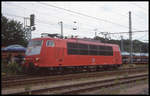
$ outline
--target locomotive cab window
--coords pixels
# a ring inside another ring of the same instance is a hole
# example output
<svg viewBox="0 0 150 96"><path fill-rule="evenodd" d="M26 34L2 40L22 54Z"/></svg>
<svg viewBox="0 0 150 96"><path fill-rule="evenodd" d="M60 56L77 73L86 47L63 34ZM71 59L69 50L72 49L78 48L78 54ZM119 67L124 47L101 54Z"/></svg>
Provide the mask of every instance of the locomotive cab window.
<svg viewBox="0 0 150 96"><path fill-rule="evenodd" d="M27 56L31 55L35 55L40 54L41 49L42 45L42 42L44 41L40 40L33 40L29 41L29 43L27 49L25 53Z"/></svg>
<svg viewBox="0 0 150 96"><path fill-rule="evenodd" d="M54 41L50 40L47 40L46 46L50 47L54 47L55 46Z"/></svg>

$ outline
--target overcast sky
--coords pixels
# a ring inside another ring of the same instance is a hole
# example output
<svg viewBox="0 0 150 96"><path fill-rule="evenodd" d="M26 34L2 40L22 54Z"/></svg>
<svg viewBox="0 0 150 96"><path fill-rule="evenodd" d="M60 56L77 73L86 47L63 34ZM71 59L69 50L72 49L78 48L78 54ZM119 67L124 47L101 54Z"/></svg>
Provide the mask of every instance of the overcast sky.
<svg viewBox="0 0 150 96"><path fill-rule="evenodd" d="M88 37L93 38L95 35L95 31L96 31L98 36L104 37L103 35L97 33L103 32L128 32L129 30L129 11L131 11L132 25L132 31L138 31L149 30L148 23L149 19L148 6L148 2L95 2L72 2L74 1L70 2L65 1L61 2L37 2L13 2L8 1L10 2L3 1L2 4L2 14L8 18L17 20L23 23L24 21L24 17L30 17L30 14L35 14L35 22L36 30L32 32L32 38L39 37L41 33L51 33L49 34L57 33L61 34L60 25L58 22L63 21L63 31L65 36L78 35L78 37ZM148 42L144 40L148 40L149 34L148 32L142 32L136 33L138 32L134 33L133 34L133 39L137 39L146 42ZM120 36L122 35L124 39L129 39L129 34L117 34L115 35L110 35L107 37L114 39L120 39ZM73 30L73 27L77 27L77 30ZM76 21L76 23L73 22Z"/></svg>

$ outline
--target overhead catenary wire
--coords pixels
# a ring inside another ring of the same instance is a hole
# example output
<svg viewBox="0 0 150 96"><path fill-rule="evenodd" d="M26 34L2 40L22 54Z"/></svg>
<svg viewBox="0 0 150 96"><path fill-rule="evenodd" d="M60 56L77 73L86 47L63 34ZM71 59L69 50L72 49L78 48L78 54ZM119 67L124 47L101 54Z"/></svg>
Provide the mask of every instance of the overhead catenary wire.
<svg viewBox="0 0 150 96"><path fill-rule="evenodd" d="M141 36L135 39L138 40L140 39L140 40L144 38L142 37L145 37L145 34Z"/></svg>
<svg viewBox="0 0 150 96"><path fill-rule="evenodd" d="M15 5L22 8L23 8L27 10L30 10L26 8L21 6ZM54 16L55 18L59 18L60 19L59 17ZM30 12L31 10L33 11L35 10L33 10L31 8ZM39 15L43 15L43 11L42 14ZM69 15L73 15L73 16L75 15L71 14ZM103 28L98 27L101 29ZM46 13L45 13L46 15L48 14ZM80 19L77 17L76 17L76 18ZM89 25L90 27L92 26L90 25ZM37 10L36 12L38 12ZM85 18L84 20L86 20ZM93 27L95 27L94 25ZM87 19L87 21L88 21L88 20ZM84 25L85 25L85 24L84 23ZM87 25L86 24L86 26L87 26Z"/></svg>
<svg viewBox="0 0 150 96"><path fill-rule="evenodd" d="M108 32L108 34L119 34L130 33L128 32L114 32L112 33ZM148 32L148 30L143 30L139 31L132 31L132 33L139 32Z"/></svg>
<svg viewBox="0 0 150 96"><path fill-rule="evenodd" d="M148 35L149 34L143 33L140 34L135 36L132 38L139 40L144 39L139 37L144 37L148 39Z"/></svg>
<svg viewBox="0 0 150 96"><path fill-rule="evenodd" d="M48 25L57 25L58 27L57 23L53 23L49 21L44 21L37 18L35 18L36 21L40 23L42 23ZM27 18L29 19L29 17L26 17L12 14L6 13L5 14L5 15L17 17L24 18L22 19ZM65 27L71 29L72 29L73 26L69 24L64 24ZM83 28L81 29L92 30L92 28L91 28Z"/></svg>
<svg viewBox="0 0 150 96"><path fill-rule="evenodd" d="M112 32L114 33L110 32L99 32L99 34L103 33L109 35L110 36L111 34L111 38L112 37L118 38L118 35L120 37L119 35L124 34L129 34L129 32ZM148 30L142 30L140 31L132 31L132 33L144 33L142 32L147 33L150 31ZM129 36L125 36L123 37L127 37ZM145 36L145 35L144 34L144 36ZM135 39L136 39L136 38L135 37ZM117 38L117 40L118 40L118 39ZM117 37L116 37L116 36L117 36Z"/></svg>
<svg viewBox="0 0 150 96"><path fill-rule="evenodd" d="M47 23L47 25L50 23L43 21L45 22L41 21L36 20L40 23L44 22L42 23L45 24ZM54 25L55 25L55 24L54 23ZM94 29L94 28L93 27L93 29ZM117 32L117 34L118 34L118 33Z"/></svg>
<svg viewBox="0 0 150 96"><path fill-rule="evenodd" d="M36 22L42 23L42 24L46 24L48 26L48 25L50 26L50 25L56 25L56 24L50 24L50 22L49 23L47 21L39 20L39 19L35 18ZM25 17L24 16L14 15L13 14L7 14L6 12L4 15L6 15L6 14L10 16L15 16L15 17L19 17L24 19ZM67 29L70 29L71 30L72 29L72 26L68 25L65 24L66 27L67 27ZM57 25L56 27L53 27L54 29L58 29L59 26ZM84 28L84 29L89 30L87 28ZM58 33L59 30L56 30L56 31ZM51 32L51 30L48 31ZM28 18L27 16L26 18ZM91 28L90 30L92 30ZM52 28L49 28L52 29ZM57 27L57 28L56 28ZM87 32L86 32L87 33ZM91 32L90 33L91 33Z"/></svg>
<svg viewBox="0 0 150 96"><path fill-rule="evenodd" d="M30 17L21 16L12 14L6 13L4 13L5 15L17 17L22 18L28 18Z"/></svg>
<svg viewBox="0 0 150 96"><path fill-rule="evenodd" d="M82 13L76 12L75 12L77 14L86 16L88 16ZM52 5L50 5L50 6L61 9L61 8L56 6ZM66 9L62 8L64 10L72 12L73 12L75 11L73 11ZM125 15L119 14L121 15L127 17ZM47 5L49 5L48 3ZM73 15L72 13L71 15ZM136 16L138 16L137 14ZM135 29L134 27L133 29ZM43 3L42 2L42 4L43 4ZM44 2L44 4L45 4L45 3ZM113 13L114 13L114 12L113 11ZM115 13L116 13L116 12L115 11ZM90 15L90 17L91 17L91 16ZM98 17L98 19L99 19L99 18ZM104 19L103 18L103 20L104 20ZM108 21L108 20L107 19L107 21Z"/></svg>
<svg viewBox="0 0 150 96"><path fill-rule="evenodd" d="M130 32L112 32L114 33L110 32L112 33L108 32L108 34L112 35L119 34L128 34ZM49 23L41 21L42 20L37 19L36 18L37 22L42 23L47 25L51 25ZM148 32L150 30L142 30L140 31L133 31L131 32L136 33L139 32L137 33L141 32L143 33L144 32ZM29 18L27 17L21 16L9 14L6 15L8 15L17 17L22 18ZM118 40L119 36L115 37L117 36L114 37L117 38L118 41L119 39ZM143 37L146 35L142 36ZM55 29L57 29L56 27ZM52 25L53 25L53 24L52 23ZM136 38L135 37L135 39L136 39ZM139 37L139 39L140 39L140 38Z"/></svg>
<svg viewBox="0 0 150 96"><path fill-rule="evenodd" d="M4 14L17 17L24 18L30 18L28 17L27 17L16 15L6 13ZM114 32L112 33L108 32L108 34L119 34L130 33L128 32ZM39 20L37 21L41 23L42 21L45 25L46 24L50 25L50 23L46 22L43 21L36 18L36 20ZM138 31L132 31L133 33L138 32L148 32L150 30L142 30ZM51 25L55 25L56 24L51 24Z"/></svg>
<svg viewBox="0 0 150 96"><path fill-rule="evenodd" d="M21 18L28 18L29 20L29 17L22 16L11 14L7 13L3 13L6 15L13 16ZM128 32L117 32L119 33L115 32L113 33L108 33L111 34L119 34L122 33L120 34L125 33L130 33ZM36 20L41 21L39 22L44 22L48 24L50 24L49 20L48 22L46 21L41 20L36 18ZM141 30L139 31L131 31L134 32L148 32L150 30ZM50 25L54 25L56 24L52 24Z"/></svg>
<svg viewBox="0 0 150 96"><path fill-rule="evenodd" d="M20 8L20 7L30 11L32 10L33 11L36 11L32 9L29 9L21 6L19 5L17 5L13 3L7 3L13 5L13 4L17 7L18 6ZM125 15L119 14L123 16L125 16ZM113 13L116 13L116 12L113 12ZM38 12L37 10L36 12ZM73 14L71 14L72 16ZM34 4L34 3L33 3ZM42 7L42 6L41 6ZM43 13L43 12L42 12ZM46 13L45 13L46 14ZM118 13L117 14L118 14ZM40 14L41 15L41 14ZM43 15L43 14L42 15ZM55 17L56 17L56 16ZM57 17L58 18L58 17ZM91 26L91 25L90 26Z"/></svg>
<svg viewBox="0 0 150 96"><path fill-rule="evenodd" d="M81 13L77 12L67 9L60 7L59 7L52 5L44 3L39 2L41 3L39 4L41 4L52 7L63 10L73 13L84 16L98 20L103 21L105 22L114 24L120 26L128 28L128 26L122 25L111 21L99 18L91 16ZM132 28L136 30L138 29ZM71 13L71 15L72 15L72 14Z"/></svg>
<svg viewBox="0 0 150 96"><path fill-rule="evenodd" d="M41 3L39 4L41 4L52 7L63 10L74 13L80 15L91 18L101 21L102 21L113 24L126 28L128 28L128 26L122 25L111 21L99 18L91 16L81 13L77 12L67 9L59 7L52 5L44 3L39 2Z"/></svg>
<svg viewBox="0 0 150 96"><path fill-rule="evenodd" d="M80 13L80 14L85 15L85 14ZM80 12L76 12L76 14L78 13ZM68 9L64 9L67 10L68 12ZM59 8L56 6L55 6L55 7ZM53 4L52 6L54 7ZM107 21L109 20L104 20ZM25 9L27 9L26 7ZM100 19L99 17L98 19ZM112 21L111 23L113 23ZM43 3L42 2L42 4L43 4ZM45 6L45 3L44 4ZM49 4L48 3L48 5L49 5ZM50 6L51 6L51 5L50 4ZM23 7L22 6L22 8L23 8ZM72 12L72 11L71 10L71 12ZM74 12L74 11L73 10L73 12ZM86 14L86 16L87 16L87 15ZM90 17L91 17L91 16L90 15ZM123 26L124 26L124 25L123 24Z"/></svg>
<svg viewBox="0 0 150 96"><path fill-rule="evenodd" d="M146 11L145 10L146 9L142 7L135 3L130 3L132 4L143 10L142 13L144 10L145 12L144 12L145 14L147 13L145 13Z"/></svg>
<svg viewBox="0 0 150 96"><path fill-rule="evenodd" d="M124 17L127 17L128 15L128 13L125 14L127 15L120 13L115 12L117 11L112 11L112 13L114 13ZM141 23L139 20L145 20L143 18L138 15L134 13L136 16L140 18L141 19L136 20ZM127 19L129 18L125 18L123 19ZM109 7L109 6L108 5L108 7ZM143 22L142 21L142 23L143 23Z"/></svg>
<svg viewBox="0 0 150 96"><path fill-rule="evenodd" d="M20 7L23 8L24 10L28 10L31 11L32 10L32 11L35 11L36 10L26 8L19 5L16 5L16 4L12 3L9 2L9 3L6 3L6 4L10 4L12 6L14 4L15 5L15 7L21 8ZM45 13L43 14L43 11L42 14L39 15L43 15L46 14L47 15L47 13ZM88 25L88 26L86 25L87 27L91 27L91 25ZM58 18L60 19L59 17L54 16L55 18ZM72 13L71 15L75 16ZM40 13L38 11L35 12ZM68 24L69 26L73 26ZM99 27L100 29L103 29ZM84 26L85 26L85 23ZM95 27L95 26L92 26ZM80 28L83 29L83 28ZM85 28L88 29L88 28ZM84 20L86 20L84 19ZM66 26L66 24L65 25ZM42 22L43 22L43 21ZM44 21L45 22L45 21ZM44 24L44 23L43 24ZM91 29L90 30L91 30Z"/></svg>

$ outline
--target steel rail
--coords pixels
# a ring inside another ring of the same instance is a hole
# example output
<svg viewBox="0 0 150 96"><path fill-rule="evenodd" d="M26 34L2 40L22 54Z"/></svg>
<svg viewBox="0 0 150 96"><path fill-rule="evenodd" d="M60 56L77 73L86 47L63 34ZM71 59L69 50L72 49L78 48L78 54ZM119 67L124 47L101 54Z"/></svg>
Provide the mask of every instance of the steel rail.
<svg viewBox="0 0 150 96"><path fill-rule="evenodd" d="M55 82L64 80L77 79L85 78L96 77L104 77L105 74L105 76L110 75L115 75L113 74L117 75L115 74L122 75L120 74L131 73L129 74L134 73L141 72L145 71L144 72L148 70L148 68L131 68L127 69L124 69L112 71L100 72L85 73L75 74L62 75L54 76L37 77L33 78L29 78L16 80L2 81L2 88L5 88L18 86L30 84L34 84L49 82Z"/></svg>
<svg viewBox="0 0 150 96"><path fill-rule="evenodd" d="M90 82L79 83L75 84L66 85L55 87L50 88L46 88L35 90L30 90L22 92L12 93L15 94L30 94L28 93L35 94L77 94L85 92L85 91L94 90L98 88L108 87L122 84L134 82L138 80L144 80L148 78L148 74L141 74L139 75L140 74L136 75L124 77L123 76L118 78L115 77L114 79L114 77L112 78L99 80ZM118 80L117 82L115 81Z"/></svg>

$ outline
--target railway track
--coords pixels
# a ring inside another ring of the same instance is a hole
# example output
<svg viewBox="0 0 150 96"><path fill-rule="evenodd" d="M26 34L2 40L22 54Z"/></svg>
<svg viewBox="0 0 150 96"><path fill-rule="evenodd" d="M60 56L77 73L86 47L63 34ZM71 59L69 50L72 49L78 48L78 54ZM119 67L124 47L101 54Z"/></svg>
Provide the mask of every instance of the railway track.
<svg viewBox="0 0 150 96"><path fill-rule="evenodd" d="M35 78L40 76L36 74L29 75L25 74L23 75L18 75L8 76L2 77L2 81L5 81L18 80L31 78ZM47 76L49 75L41 75L40 77L44 76L42 77Z"/></svg>
<svg viewBox="0 0 150 96"><path fill-rule="evenodd" d="M73 74L64 75L50 76L44 76L40 77L42 76L38 77L40 76L36 77L31 77L33 78L29 77L28 78L26 77L25 79L25 77L21 79L19 76L19 79L12 79L6 80L2 80L2 88L14 87L19 86L34 84L49 82L54 82L66 80L77 79L86 78L95 77L99 77L110 76L115 74L116 76L116 74L121 75L126 73L127 74L136 73L143 72L147 71L148 68L142 67L144 68L133 68L123 69L112 71L96 72L87 73Z"/></svg>
<svg viewBox="0 0 150 96"><path fill-rule="evenodd" d="M2 81L6 81L17 80L21 79L34 78L39 77L39 76L39 74L34 74L30 75L24 74L25 75L20 75L6 76L2 76ZM43 76L43 77L48 76L52 76L52 74L43 74L45 75L41 75L40 77ZM137 68L135 69L140 68L147 68L144 66L145 67L141 66L139 67L132 68L130 69L134 69ZM121 68L120 70L125 70L130 68L123 68L125 69ZM73 74L79 74L77 73L70 73ZM58 74L53 74L56 75L60 75ZM102 70L100 71L104 71L106 70ZM112 71L114 70L109 70ZM65 75L65 74L64 73L64 75Z"/></svg>
<svg viewBox="0 0 150 96"><path fill-rule="evenodd" d="M15 75L11 76L6 76L2 77L2 81L7 81L12 80L23 79L32 77L33 76L25 75Z"/></svg>
<svg viewBox="0 0 150 96"><path fill-rule="evenodd" d="M82 93L82 94L87 91L90 91L98 89L105 87L106 89L106 87L115 86L122 84L129 83L141 80L144 80L148 78L148 74L147 73L143 73L143 74L130 75L126 77L122 76L118 77L119 78L114 77L102 79L100 80L96 80L88 82L77 83L73 84L65 85L54 87L46 88L35 90L30 90L22 92L14 93L12 94L30 94L28 93L33 94L78 94Z"/></svg>
<svg viewBox="0 0 150 96"><path fill-rule="evenodd" d="M6 76L2 76L2 81L6 81L17 80L21 79L34 78L39 77L39 76L39 74L34 74L30 75L24 74L25 75L20 75ZM137 67L133 68L125 68L124 69L122 68L117 70L121 70L132 69L145 68L147 67ZM43 76L43 77L48 76L52 76L52 74L44 74L46 75L41 75L40 77ZM77 73L70 73L73 74L79 74ZM101 72L104 71L106 70L101 70ZM53 74L56 75L60 75L58 74ZM114 70L110 70L108 71L112 71ZM64 75L65 75L65 74L64 73Z"/></svg>

